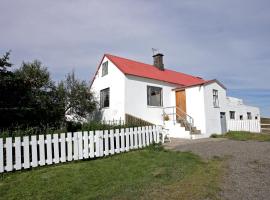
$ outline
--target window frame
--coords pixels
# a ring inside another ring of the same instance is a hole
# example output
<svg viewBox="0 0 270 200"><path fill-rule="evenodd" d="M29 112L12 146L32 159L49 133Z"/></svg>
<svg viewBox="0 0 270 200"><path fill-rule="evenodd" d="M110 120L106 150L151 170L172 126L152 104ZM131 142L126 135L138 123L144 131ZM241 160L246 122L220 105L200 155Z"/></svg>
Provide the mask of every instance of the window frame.
<svg viewBox="0 0 270 200"><path fill-rule="evenodd" d="M229 111L230 117L231 120L235 120L235 116L236 112L234 111ZM233 115L232 116L232 114L233 114Z"/></svg>
<svg viewBox="0 0 270 200"><path fill-rule="evenodd" d="M214 89L212 90L213 96L213 104L214 108L219 108L219 101L218 94L218 90Z"/></svg>
<svg viewBox="0 0 270 200"><path fill-rule="evenodd" d="M109 87L101 90L100 91L100 109L107 108L111 107L110 106L110 89ZM104 92L107 92L108 90L108 105L105 106L106 97L106 93Z"/></svg>
<svg viewBox="0 0 270 200"><path fill-rule="evenodd" d="M147 106L152 107L163 107L163 88L161 87L147 85ZM151 105L150 97L149 93L150 94L149 92L151 92L151 88L158 89L160 90L160 100L159 105Z"/></svg>
<svg viewBox="0 0 270 200"><path fill-rule="evenodd" d="M252 120L252 113L251 112L247 112L247 118L248 120Z"/></svg>
<svg viewBox="0 0 270 200"><path fill-rule="evenodd" d="M102 72L101 76L103 77L107 75L108 75L108 61L107 61L103 63L102 64ZM105 69L106 69L106 70L105 71Z"/></svg>

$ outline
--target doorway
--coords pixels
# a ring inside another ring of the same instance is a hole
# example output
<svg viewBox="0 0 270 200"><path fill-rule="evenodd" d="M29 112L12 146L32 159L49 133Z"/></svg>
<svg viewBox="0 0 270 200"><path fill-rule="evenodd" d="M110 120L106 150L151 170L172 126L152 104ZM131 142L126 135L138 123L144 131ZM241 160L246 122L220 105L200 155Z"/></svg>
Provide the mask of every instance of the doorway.
<svg viewBox="0 0 270 200"><path fill-rule="evenodd" d="M224 134L227 132L226 117L226 113L224 112L220 112L220 116L221 128L221 133Z"/></svg>
<svg viewBox="0 0 270 200"><path fill-rule="evenodd" d="M177 111L176 112L177 116L181 116L182 118L186 118L186 95L185 90L179 90L181 91L176 91L176 107L180 108L175 110Z"/></svg>

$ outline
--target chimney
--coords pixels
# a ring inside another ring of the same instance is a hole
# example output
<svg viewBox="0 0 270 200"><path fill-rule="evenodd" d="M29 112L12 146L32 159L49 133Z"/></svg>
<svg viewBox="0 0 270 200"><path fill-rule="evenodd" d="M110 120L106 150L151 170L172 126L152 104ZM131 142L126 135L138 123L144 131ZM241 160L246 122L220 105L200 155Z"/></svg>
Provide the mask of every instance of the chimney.
<svg viewBox="0 0 270 200"><path fill-rule="evenodd" d="M154 64L153 65L158 68L158 69L163 71L164 69L163 58L163 54L159 53L158 53L154 55L153 54L153 58Z"/></svg>

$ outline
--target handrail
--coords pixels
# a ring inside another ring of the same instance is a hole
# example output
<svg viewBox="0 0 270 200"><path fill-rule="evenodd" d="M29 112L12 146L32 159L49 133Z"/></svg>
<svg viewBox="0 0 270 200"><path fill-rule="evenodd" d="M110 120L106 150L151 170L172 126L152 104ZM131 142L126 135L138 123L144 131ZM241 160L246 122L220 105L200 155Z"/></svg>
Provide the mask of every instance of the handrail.
<svg viewBox="0 0 270 200"><path fill-rule="evenodd" d="M176 106L170 106L168 107L163 107L163 122L164 120L164 116L167 115L171 115L173 116L173 120L174 124L179 118L185 123L185 126L186 124L192 133L192 129L194 125L194 119L189 115L178 107ZM167 113L166 114L165 109L172 109L172 113ZM184 117L180 115L179 115L177 111L181 112L185 117Z"/></svg>

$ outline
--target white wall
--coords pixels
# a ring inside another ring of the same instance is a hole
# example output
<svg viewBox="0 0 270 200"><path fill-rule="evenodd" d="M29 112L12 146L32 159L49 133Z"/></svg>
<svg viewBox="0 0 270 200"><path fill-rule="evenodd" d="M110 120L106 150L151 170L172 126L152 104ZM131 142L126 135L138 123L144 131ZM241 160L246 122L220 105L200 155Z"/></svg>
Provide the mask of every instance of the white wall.
<svg viewBox="0 0 270 200"><path fill-rule="evenodd" d="M186 110L187 114L191 116L194 120L194 126L203 133L207 132L206 131L205 113L204 98L204 87L202 86L195 86L197 87L188 88L185 90L186 94Z"/></svg>
<svg viewBox="0 0 270 200"><path fill-rule="evenodd" d="M109 108L104 108L99 111L102 113L102 119L105 120L111 120L115 119L118 120L121 118L123 121L125 117L125 105L124 107L125 99L125 75L109 60L105 57L101 63L101 66L95 77L94 81L91 87L91 92L92 90L95 94L96 99L99 103L100 101L100 90L110 87L110 104ZM102 77L102 63L106 62L107 60L108 62L108 74Z"/></svg>
<svg viewBox="0 0 270 200"><path fill-rule="evenodd" d="M147 105L147 86L152 86L161 87L163 92L163 106L166 107L171 106L175 106L175 92L171 91L177 86L168 83L150 79L128 75L125 82L126 86L125 89L125 97L126 101L125 108L125 112L155 124L160 125L164 122L162 116L163 111L162 107L155 107Z"/></svg>
<svg viewBox="0 0 270 200"><path fill-rule="evenodd" d="M204 95L206 123L206 129L205 134L209 135L209 136L214 133L221 134L220 112L225 112L226 114L226 118L227 122L230 118L229 110L230 111L235 111L235 114L236 120L239 120L239 116L243 114L243 120L247 120L247 112L251 112L252 116L252 120L253 118L254 120L256 115L258 118L258 122L260 119L260 113L259 108L245 105L241 99L234 98L226 96L226 90L220 86L220 85L215 82L208 85L204 86ZM213 89L219 90L218 91L219 106L218 108L214 108L213 103Z"/></svg>

